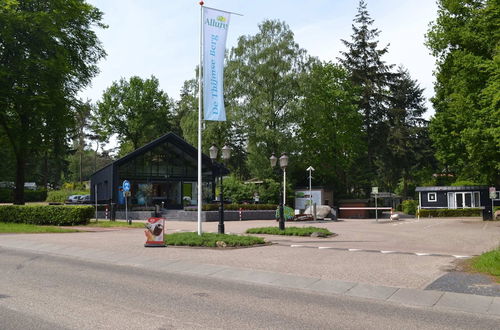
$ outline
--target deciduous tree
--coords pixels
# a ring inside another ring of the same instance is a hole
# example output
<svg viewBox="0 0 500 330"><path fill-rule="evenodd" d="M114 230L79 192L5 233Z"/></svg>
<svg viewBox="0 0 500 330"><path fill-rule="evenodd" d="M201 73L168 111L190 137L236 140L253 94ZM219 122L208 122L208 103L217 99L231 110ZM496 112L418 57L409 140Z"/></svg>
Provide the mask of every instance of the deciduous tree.
<svg viewBox="0 0 500 330"><path fill-rule="evenodd" d="M459 179L468 179L479 182L500 185L500 54L500 6L497 0L438 0L438 16L429 29L427 36L427 44L436 58L437 69L436 74L435 95L433 102L436 113L431 122L431 136L436 148L436 155L444 168L457 175Z"/></svg>
<svg viewBox="0 0 500 330"><path fill-rule="evenodd" d="M0 128L7 137L16 161L16 181L15 204L24 204L24 195L25 167L30 155L50 146L56 155L60 155L70 129L74 125L72 109L76 94L80 89L88 84L98 71L96 64L98 60L104 57L105 53L93 29L95 27L106 27L101 23L102 12L82 0L12 0L0 2Z"/></svg>

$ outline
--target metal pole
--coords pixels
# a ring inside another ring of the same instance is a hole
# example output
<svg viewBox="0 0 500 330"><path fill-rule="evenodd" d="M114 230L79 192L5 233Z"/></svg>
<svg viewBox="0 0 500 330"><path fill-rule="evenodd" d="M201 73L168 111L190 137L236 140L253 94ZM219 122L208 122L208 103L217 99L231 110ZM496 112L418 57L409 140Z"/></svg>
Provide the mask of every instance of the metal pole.
<svg viewBox="0 0 500 330"><path fill-rule="evenodd" d="M286 205L286 167L283 167L283 205Z"/></svg>
<svg viewBox="0 0 500 330"><path fill-rule="evenodd" d="M98 222L98 207L97 203L98 199L97 194L97 185L96 183L94 191L95 195L95 214L96 222Z"/></svg>
<svg viewBox="0 0 500 330"><path fill-rule="evenodd" d="M125 202L125 218L127 219L125 219L130 225L131 223L128 218L128 197L126 193L127 192L124 192Z"/></svg>
<svg viewBox="0 0 500 330"><path fill-rule="evenodd" d="M377 194L375 194L375 204L376 218L376 222L378 222L378 211L377 206L378 208L377 203Z"/></svg>
<svg viewBox="0 0 500 330"><path fill-rule="evenodd" d="M284 206L282 202L280 202L279 205L279 229L281 230L285 230L285 226L284 211ZM281 201L281 197L280 195L280 199Z"/></svg>
<svg viewBox="0 0 500 330"><path fill-rule="evenodd" d="M312 205L312 171L310 166L309 168L309 195L310 202L309 204L311 208Z"/></svg>
<svg viewBox="0 0 500 330"><path fill-rule="evenodd" d="M198 160L197 164L198 168L198 174L197 186L198 184L197 207L198 235L202 234L201 216L202 208L202 150L201 152L202 146L202 72L203 50L203 2L200 2L200 45L199 60L198 85L199 90L198 91L198 146L197 144L198 150Z"/></svg>
<svg viewBox="0 0 500 330"><path fill-rule="evenodd" d="M223 189L223 176L221 172L220 181L221 184L220 199L219 218L218 231L219 234L224 234L225 230L224 221L224 208Z"/></svg>

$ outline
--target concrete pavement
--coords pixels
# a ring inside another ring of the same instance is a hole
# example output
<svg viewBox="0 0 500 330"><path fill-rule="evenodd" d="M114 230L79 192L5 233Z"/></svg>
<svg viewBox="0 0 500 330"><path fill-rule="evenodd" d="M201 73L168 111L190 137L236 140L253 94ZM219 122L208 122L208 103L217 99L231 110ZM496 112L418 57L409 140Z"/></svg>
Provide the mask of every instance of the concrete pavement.
<svg viewBox="0 0 500 330"><path fill-rule="evenodd" d="M469 248L444 246L441 240L433 245L429 241L423 250L414 243L401 245L403 233L409 231L415 234L428 228L446 233L446 228L439 228L448 225L449 232L456 234L461 231L452 229L459 223L409 222L405 225L377 224L367 221L317 224L293 223L298 226L315 226L326 227L340 235L332 239L293 238L272 236L267 238L280 244L263 247L238 249L155 248L149 249L143 247L144 238L142 229L110 230L89 233L16 235L0 235L0 247L10 249L22 249L97 262L159 270L165 272L217 278L234 281L241 281L266 285L387 301L412 306L423 306L429 308L444 308L467 312L500 316L500 297L491 297L427 290L421 290L445 272L445 268L457 259L451 253L474 254L482 246L473 239L481 240L485 248L499 237L495 223L485 230L482 222L458 224L466 227L471 234L467 236L473 246ZM226 222L226 231L241 233L249 227L270 226L276 223L267 221ZM195 230L197 223L167 222L167 232ZM204 231L216 231L216 223L204 223ZM410 254L412 247L418 247L423 255ZM375 246L387 249L377 253L362 250L375 250ZM437 256L424 253L432 250ZM304 244L314 248L301 248Z"/></svg>

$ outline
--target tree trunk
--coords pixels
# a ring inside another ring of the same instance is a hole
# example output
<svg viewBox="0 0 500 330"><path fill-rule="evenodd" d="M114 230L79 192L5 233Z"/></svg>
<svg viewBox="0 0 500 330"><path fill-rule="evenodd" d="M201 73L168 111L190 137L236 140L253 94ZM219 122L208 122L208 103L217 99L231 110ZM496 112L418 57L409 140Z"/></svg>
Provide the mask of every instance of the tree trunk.
<svg viewBox="0 0 500 330"><path fill-rule="evenodd" d="M25 205L24 198L24 194L25 172L25 164L26 166L25 156L24 152L20 151L20 152L16 154L16 176L14 196L14 205Z"/></svg>

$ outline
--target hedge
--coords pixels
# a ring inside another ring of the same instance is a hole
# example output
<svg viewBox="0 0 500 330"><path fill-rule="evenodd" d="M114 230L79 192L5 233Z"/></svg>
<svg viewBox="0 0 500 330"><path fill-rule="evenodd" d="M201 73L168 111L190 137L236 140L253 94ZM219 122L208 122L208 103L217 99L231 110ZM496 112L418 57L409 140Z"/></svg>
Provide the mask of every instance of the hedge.
<svg viewBox="0 0 500 330"><path fill-rule="evenodd" d="M469 208L465 209L420 209L420 216L423 217L474 217L482 215L482 210L477 208Z"/></svg>
<svg viewBox="0 0 500 330"><path fill-rule="evenodd" d="M30 206L24 205L5 205L0 207L0 222L5 222L22 223L40 225L78 225L87 224L94 213L94 208L91 206L40 205Z"/></svg>
<svg viewBox="0 0 500 330"><path fill-rule="evenodd" d="M44 202L47 197L47 192L45 189L35 190L26 190L25 188L24 193L24 201L27 202ZM14 190L9 188L0 188L0 203L12 203L14 200Z"/></svg>
<svg viewBox="0 0 500 330"><path fill-rule="evenodd" d="M89 191L81 190L52 190L54 191L49 191L46 198L46 202L59 203L63 203L67 200L69 196L74 195L87 195L91 193Z"/></svg>
<svg viewBox="0 0 500 330"><path fill-rule="evenodd" d="M224 204L224 210L239 210L240 208L244 210L275 210L278 206L275 204ZM203 211L215 211L219 210L220 204L205 204L201 207ZM197 211L197 206L188 206L183 209L189 211Z"/></svg>

